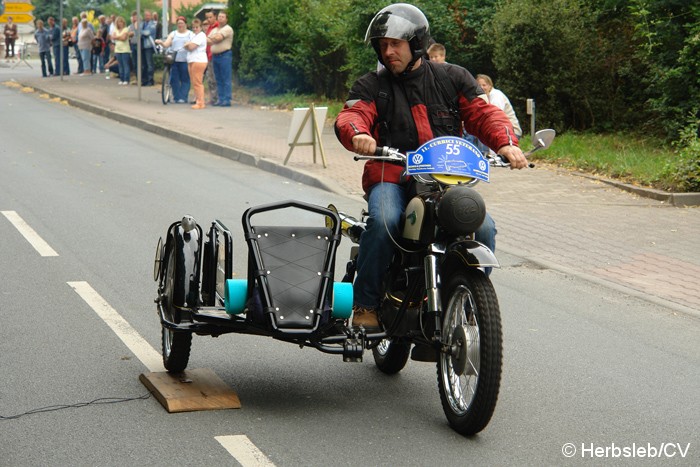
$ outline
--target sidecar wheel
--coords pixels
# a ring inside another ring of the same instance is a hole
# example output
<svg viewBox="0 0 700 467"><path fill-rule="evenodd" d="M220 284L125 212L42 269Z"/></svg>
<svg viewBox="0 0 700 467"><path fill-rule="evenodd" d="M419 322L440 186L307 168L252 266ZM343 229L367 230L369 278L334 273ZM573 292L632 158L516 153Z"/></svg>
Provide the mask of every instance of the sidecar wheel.
<svg viewBox="0 0 700 467"><path fill-rule="evenodd" d="M442 329L444 341L449 349L440 353L437 366L438 384L444 412L452 428L461 434L467 436L478 433L487 426L494 412L499 393L502 361L502 333L499 307L495 291L490 281L480 270L463 270L452 275L443 289L442 302L445 307Z"/></svg>
<svg viewBox="0 0 700 467"><path fill-rule="evenodd" d="M163 326L162 329L162 347L163 363L166 370L171 373L179 373L185 370L187 366L190 354L192 336L192 332L182 331L174 331ZM182 321L181 311L176 308L174 304L175 289L177 269L175 258L175 253L171 247L166 254L166 267L164 281L163 306L166 317L171 321L177 323Z"/></svg>
<svg viewBox="0 0 700 467"><path fill-rule="evenodd" d="M373 348L373 355L375 363L379 370L386 374L391 375L396 374L404 368L408 360L410 353L410 343L397 339L383 339L377 346Z"/></svg>

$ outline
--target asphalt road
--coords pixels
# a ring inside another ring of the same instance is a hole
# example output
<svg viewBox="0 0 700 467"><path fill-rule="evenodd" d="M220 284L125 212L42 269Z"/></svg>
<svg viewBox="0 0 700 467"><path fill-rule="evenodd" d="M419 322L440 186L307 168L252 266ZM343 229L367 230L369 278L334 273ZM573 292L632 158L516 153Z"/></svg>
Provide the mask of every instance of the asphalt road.
<svg viewBox="0 0 700 467"><path fill-rule="evenodd" d="M0 420L0 465L230 465L245 460L226 451L215 437L244 435L275 465L551 465L634 462L654 452L669 464L700 464L700 382L699 320L557 272L538 268L513 255L499 255L504 267L493 275L503 314L505 362L500 400L492 422L482 434L466 440L448 428L441 409L434 365L412 362L395 378L377 372L370 355L360 364L343 363L340 358L258 337L228 335L216 339L195 336L190 368L210 368L238 393L243 407L239 410L168 414L147 391L137 379L147 368L69 284L88 283L154 350L160 351L160 327L153 302L157 290L151 274L156 241L182 214L191 214L204 226L218 217L236 234L236 270L245 270L245 252L239 228L242 211L251 205L291 198L322 204L332 202L355 214L362 208L355 200L342 198L49 101L0 87L0 211L17 213L59 256L41 256L5 215L0 217L0 318L0 416L9 417L49 406L80 404L102 398L134 399L30 414ZM348 244L341 246L340 265Z"/></svg>

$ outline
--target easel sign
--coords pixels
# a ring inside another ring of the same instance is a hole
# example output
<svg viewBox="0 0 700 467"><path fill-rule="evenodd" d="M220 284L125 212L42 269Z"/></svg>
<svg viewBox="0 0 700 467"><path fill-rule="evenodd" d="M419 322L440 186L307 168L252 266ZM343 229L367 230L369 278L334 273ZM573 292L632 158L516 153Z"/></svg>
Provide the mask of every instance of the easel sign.
<svg viewBox="0 0 700 467"><path fill-rule="evenodd" d="M322 144L321 133L328 109L327 107L316 107L312 104L307 108L294 108L291 124L288 137L288 142L290 149L284 161L285 166L290 158L292 152L296 146L313 145L313 162L316 163L316 146L318 145L321 155L324 168L328 168Z"/></svg>

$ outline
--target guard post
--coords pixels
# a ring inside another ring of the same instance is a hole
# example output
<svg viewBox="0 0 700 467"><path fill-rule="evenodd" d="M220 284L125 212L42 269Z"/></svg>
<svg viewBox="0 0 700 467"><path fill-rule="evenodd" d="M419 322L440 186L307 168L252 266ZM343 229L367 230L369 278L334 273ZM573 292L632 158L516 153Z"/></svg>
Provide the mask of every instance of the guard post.
<svg viewBox="0 0 700 467"><path fill-rule="evenodd" d="M534 142L535 134L535 99L526 99L526 112L530 117L530 122L531 138Z"/></svg>

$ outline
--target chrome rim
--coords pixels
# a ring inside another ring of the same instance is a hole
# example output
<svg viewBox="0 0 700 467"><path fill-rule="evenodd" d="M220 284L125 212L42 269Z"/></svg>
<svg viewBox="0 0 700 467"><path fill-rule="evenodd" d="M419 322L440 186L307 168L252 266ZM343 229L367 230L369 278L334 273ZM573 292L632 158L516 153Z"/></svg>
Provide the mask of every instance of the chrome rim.
<svg viewBox="0 0 700 467"><path fill-rule="evenodd" d="M165 357L167 358L170 356L172 347L173 337L174 332L171 330L163 327L163 352Z"/></svg>
<svg viewBox="0 0 700 467"><path fill-rule="evenodd" d="M450 300L445 316L445 322L443 326L443 335L446 341L446 347L450 348L456 344L453 340L455 334L454 329L458 326L465 326L469 338L467 343L468 347L466 354L468 356L467 369L462 375L457 374L452 364L452 356L448 353L440 353L440 360L442 380L448 402L453 412L458 415L465 415L473 401L477 389L480 369L480 363L479 359L480 351L479 347L480 337L475 304L471 293L467 287L460 285L456 289Z"/></svg>
<svg viewBox="0 0 700 467"><path fill-rule="evenodd" d="M382 339L376 348L378 353L383 356L384 356L388 353L390 345L391 345L391 340L389 339Z"/></svg>

